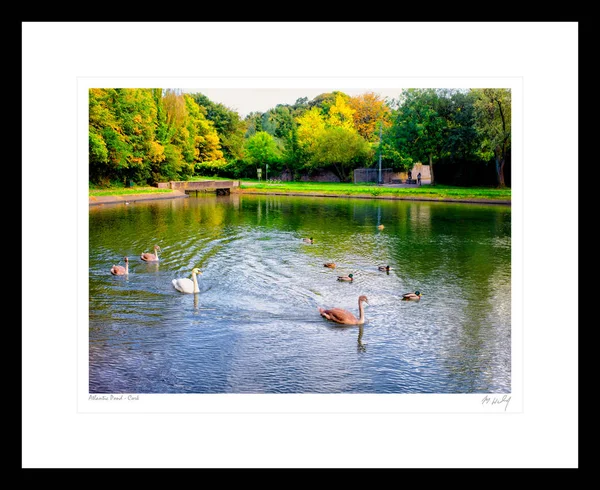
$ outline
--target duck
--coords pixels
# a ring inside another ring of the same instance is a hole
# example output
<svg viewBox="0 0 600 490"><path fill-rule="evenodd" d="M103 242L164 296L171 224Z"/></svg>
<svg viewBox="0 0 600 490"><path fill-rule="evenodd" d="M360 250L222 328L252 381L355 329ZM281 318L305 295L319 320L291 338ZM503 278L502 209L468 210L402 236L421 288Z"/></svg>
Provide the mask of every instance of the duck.
<svg viewBox="0 0 600 490"><path fill-rule="evenodd" d="M402 295L403 300L418 300L421 298L422 294L421 292L417 290L418 291L406 293Z"/></svg>
<svg viewBox="0 0 600 490"><path fill-rule="evenodd" d="M383 230L385 228L383 224L378 225L377 227L379 230Z"/></svg>
<svg viewBox="0 0 600 490"><path fill-rule="evenodd" d="M364 325L365 319L363 303L368 303L368 299L365 295L361 295L358 299L359 318L357 318L353 313L341 308L337 308L325 309L321 307L318 308L320 315L328 320L341 324L348 325Z"/></svg>
<svg viewBox="0 0 600 490"><path fill-rule="evenodd" d="M187 278L183 278L173 279L172 282L173 287L178 291L182 293L192 294L200 292L198 285L197 276L203 273L197 268L193 268L191 272L192 276L192 279Z"/></svg>
<svg viewBox="0 0 600 490"><path fill-rule="evenodd" d="M311 238L303 238L303 242L313 244L314 242L314 241L313 237L309 237Z"/></svg>
<svg viewBox="0 0 600 490"><path fill-rule="evenodd" d="M329 268L334 269L336 268L336 264L332 262L328 262L323 264L325 268L326 267Z"/></svg>
<svg viewBox="0 0 600 490"><path fill-rule="evenodd" d="M154 249L155 254L145 252L140 255L141 260L148 262L157 262L159 261L158 252L159 251L161 250L159 246L155 244Z"/></svg>
<svg viewBox="0 0 600 490"><path fill-rule="evenodd" d="M379 265L378 270L384 272L389 272L391 269L392 268L388 265L384 266L380 266Z"/></svg>
<svg viewBox="0 0 600 490"><path fill-rule="evenodd" d="M128 257L124 257L125 265L126 266L117 265L113 265L110 270L111 274L114 275L127 275L129 271L128 268Z"/></svg>
<svg viewBox="0 0 600 490"><path fill-rule="evenodd" d="M337 280L339 281L352 282L353 280L353 274L349 274L345 276L338 276Z"/></svg>

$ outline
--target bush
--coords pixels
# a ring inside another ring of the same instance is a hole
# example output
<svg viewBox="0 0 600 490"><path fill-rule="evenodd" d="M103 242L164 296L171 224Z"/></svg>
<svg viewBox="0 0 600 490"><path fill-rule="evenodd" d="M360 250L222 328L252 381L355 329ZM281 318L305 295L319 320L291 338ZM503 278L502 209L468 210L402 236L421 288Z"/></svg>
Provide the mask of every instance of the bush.
<svg viewBox="0 0 600 490"><path fill-rule="evenodd" d="M225 160L215 160L217 161L212 161L196 163L194 167L195 173L196 175L209 176L214 176L225 177L229 176L227 169L228 165Z"/></svg>

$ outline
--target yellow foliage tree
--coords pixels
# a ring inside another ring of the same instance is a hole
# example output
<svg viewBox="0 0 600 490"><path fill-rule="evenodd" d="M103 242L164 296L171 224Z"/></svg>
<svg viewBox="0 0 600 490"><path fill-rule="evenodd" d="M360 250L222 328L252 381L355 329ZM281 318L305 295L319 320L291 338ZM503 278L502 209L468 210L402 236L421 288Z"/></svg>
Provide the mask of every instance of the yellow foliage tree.
<svg viewBox="0 0 600 490"><path fill-rule="evenodd" d="M348 103L346 98L339 94L337 94L335 100L335 104L329 108L329 116L326 123L331 127L339 127L350 130L354 130L354 116L355 110Z"/></svg>
<svg viewBox="0 0 600 490"><path fill-rule="evenodd" d="M185 100L187 116L187 128L190 140L193 142L194 152L194 159L196 163L222 161L223 159L223 153L220 148L220 140L213 123L205 118L203 111L190 95L185 94Z"/></svg>
<svg viewBox="0 0 600 490"><path fill-rule="evenodd" d="M326 123L321 111L318 107L313 107L295 120L298 125L298 143L301 148L308 153L312 153L314 150L316 142L326 129Z"/></svg>
<svg viewBox="0 0 600 490"><path fill-rule="evenodd" d="M391 111L389 107L379 95L373 92L367 92L349 99L349 106L354 110L353 115L354 127L361 136L366 140L370 142L376 141L379 137L378 130L380 121L384 128L391 126Z"/></svg>
<svg viewBox="0 0 600 490"><path fill-rule="evenodd" d="M185 124L186 116L186 104L182 95L178 95L174 90L167 89L163 97L162 102L166 112L166 121L169 128L174 128L177 130Z"/></svg>

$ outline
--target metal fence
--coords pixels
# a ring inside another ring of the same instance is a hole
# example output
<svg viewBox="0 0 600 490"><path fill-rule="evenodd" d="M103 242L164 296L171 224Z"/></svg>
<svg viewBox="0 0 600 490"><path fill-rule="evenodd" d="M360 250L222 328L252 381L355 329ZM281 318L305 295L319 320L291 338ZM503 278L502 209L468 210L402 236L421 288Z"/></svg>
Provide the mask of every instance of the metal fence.
<svg viewBox="0 0 600 490"><path fill-rule="evenodd" d="M354 183L363 182L370 182L379 183L379 168L362 168L354 170L353 181ZM388 183L392 180L394 173L393 169L387 168L385 169L381 169L381 183Z"/></svg>

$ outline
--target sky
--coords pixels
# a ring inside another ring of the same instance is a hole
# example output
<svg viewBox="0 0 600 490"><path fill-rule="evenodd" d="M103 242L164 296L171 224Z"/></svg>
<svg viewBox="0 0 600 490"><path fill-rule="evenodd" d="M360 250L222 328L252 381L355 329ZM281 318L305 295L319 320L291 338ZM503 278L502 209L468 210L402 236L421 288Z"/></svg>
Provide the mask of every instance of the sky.
<svg viewBox="0 0 600 490"><path fill-rule="evenodd" d="M380 95L382 99L389 98L398 98L402 88L391 89L387 88L366 88L352 89L327 87L323 88L300 88L190 88L183 89L184 92L193 93L202 93L215 103L220 103L238 113L242 119L252 112L265 112L279 104L293 105L299 98L307 97L309 101L321 94L339 90L351 96L361 95L370 91Z"/></svg>

